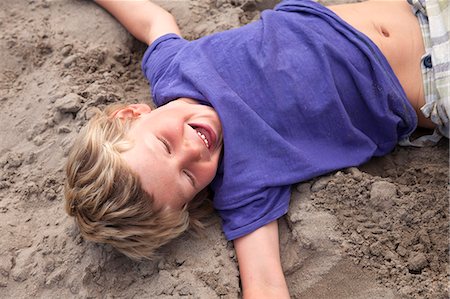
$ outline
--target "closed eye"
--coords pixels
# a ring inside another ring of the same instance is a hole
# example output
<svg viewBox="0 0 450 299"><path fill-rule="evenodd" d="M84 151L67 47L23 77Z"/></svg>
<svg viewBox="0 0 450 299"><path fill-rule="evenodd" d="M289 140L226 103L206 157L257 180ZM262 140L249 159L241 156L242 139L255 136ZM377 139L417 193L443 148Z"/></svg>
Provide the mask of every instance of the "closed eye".
<svg viewBox="0 0 450 299"><path fill-rule="evenodd" d="M171 155L171 149L170 144L167 142L168 141L162 138L159 138L159 139L165 148L165 149L169 155L170 153Z"/></svg>
<svg viewBox="0 0 450 299"><path fill-rule="evenodd" d="M183 171L190 181L193 187L195 188L196 184L195 185L195 180L193 176L189 171L183 170Z"/></svg>

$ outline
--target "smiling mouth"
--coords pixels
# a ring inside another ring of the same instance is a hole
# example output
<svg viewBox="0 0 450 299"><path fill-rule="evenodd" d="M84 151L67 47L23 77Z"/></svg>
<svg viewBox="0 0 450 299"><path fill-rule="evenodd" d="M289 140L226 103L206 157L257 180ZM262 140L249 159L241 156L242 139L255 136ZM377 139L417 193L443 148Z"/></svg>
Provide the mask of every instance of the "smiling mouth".
<svg viewBox="0 0 450 299"><path fill-rule="evenodd" d="M216 137L214 132L210 127L206 125L194 124L189 124L196 132L205 145L209 150L213 150L214 148Z"/></svg>

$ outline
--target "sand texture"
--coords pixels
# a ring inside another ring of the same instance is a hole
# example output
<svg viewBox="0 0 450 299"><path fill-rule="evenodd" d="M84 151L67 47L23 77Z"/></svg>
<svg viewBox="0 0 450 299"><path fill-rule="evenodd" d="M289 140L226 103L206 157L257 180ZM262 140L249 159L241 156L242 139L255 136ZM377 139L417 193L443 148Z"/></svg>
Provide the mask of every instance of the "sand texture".
<svg viewBox="0 0 450 299"><path fill-rule="evenodd" d="M92 115L93 108L121 101L130 103L150 101L148 85L140 70L140 60L146 47L134 39L110 16L90 1L72 0L2 0L0 6L0 144L0 298L237 298L241 296L237 263L232 243L225 240L216 215L202 240L186 234L161 250L161 257L154 261L133 262L117 253L110 247L84 241L63 209L64 164L69 149L76 134ZM387 157L375 159L360 167L347 169L294 186L289 213L280 220L282 261L292 298L448 298L448 139L435 147L426 149L398 148ZM176 15L183 33L189 39L243 25L258 17L259 11L274 5L275 0L173 0L157 2Z"/></svg>

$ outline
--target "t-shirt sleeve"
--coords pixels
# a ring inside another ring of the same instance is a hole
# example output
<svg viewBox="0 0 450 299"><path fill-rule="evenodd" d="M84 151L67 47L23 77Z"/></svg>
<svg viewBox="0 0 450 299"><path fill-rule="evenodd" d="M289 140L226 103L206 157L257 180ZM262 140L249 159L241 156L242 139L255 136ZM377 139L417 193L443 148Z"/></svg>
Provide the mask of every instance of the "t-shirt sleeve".
<svg viewBox="0 0 450 299"><path fill-rule="evenodd" d="M313 1L311 0L283 0L275 6L274 9L276 11L294 12L297 11L305 9L303 3Z"/></svg>
<svg viewBox="0 0 450 299"><path fill-rule="evenodd" d="M158 38L150 45L143 56L142 69L152 88L152 97L158 107L164 103L157 103L158 99L155 95L158 83L167 71L176 55L184 45L189 42L178 35L173 33L169 33Z"/></svg>
<svg viewBox="0 0 450 299"><path fill-rule="evenodd" d="M214 205L222 220L222 227L225 235L228 240L233 240L248 234L286 214L288 210L290 198L290 186L284 187L268 188L244 200L239 200L231 204L226 200L214 201Z"/></svg>

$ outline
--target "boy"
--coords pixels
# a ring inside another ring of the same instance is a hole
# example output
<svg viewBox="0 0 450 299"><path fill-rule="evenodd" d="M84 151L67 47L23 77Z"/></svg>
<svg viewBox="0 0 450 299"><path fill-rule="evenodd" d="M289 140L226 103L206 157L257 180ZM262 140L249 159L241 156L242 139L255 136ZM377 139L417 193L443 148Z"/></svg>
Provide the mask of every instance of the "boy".
<svg viewBox="0 0 450 299"><path fill-rule="evenodd" d="M87 239L111 244L131 257L150 256L155 249L190 227L200 227L196 208L210 182L214 193L214 205L222 218L226 237L235 243L245 298L280 298L289 297L279 258L277 219L287 212L291 184L341 168L359 165L372 157L387 154L399 141L410 144L409 136L418 125L436 129L434 136L448 135L448 93L439 98L422 87L422 73L445 62L440 55L429 64L418 20L404 1L372 2L325 7L311 1L285 0L272 11L265 11L261 20L243 27L189 42L181 39L178 27L170 14L150 1L96 1L118 19L135 37L149 45L143 61L143 69L152 86L153 101L160 107L154 110L144 103L110 108L92 121L76 143L69 158L66 187L67 209L76 219L82 233ZM425 106L435 113L427 114L435 123L423 117L419 109Z"/></svg>

